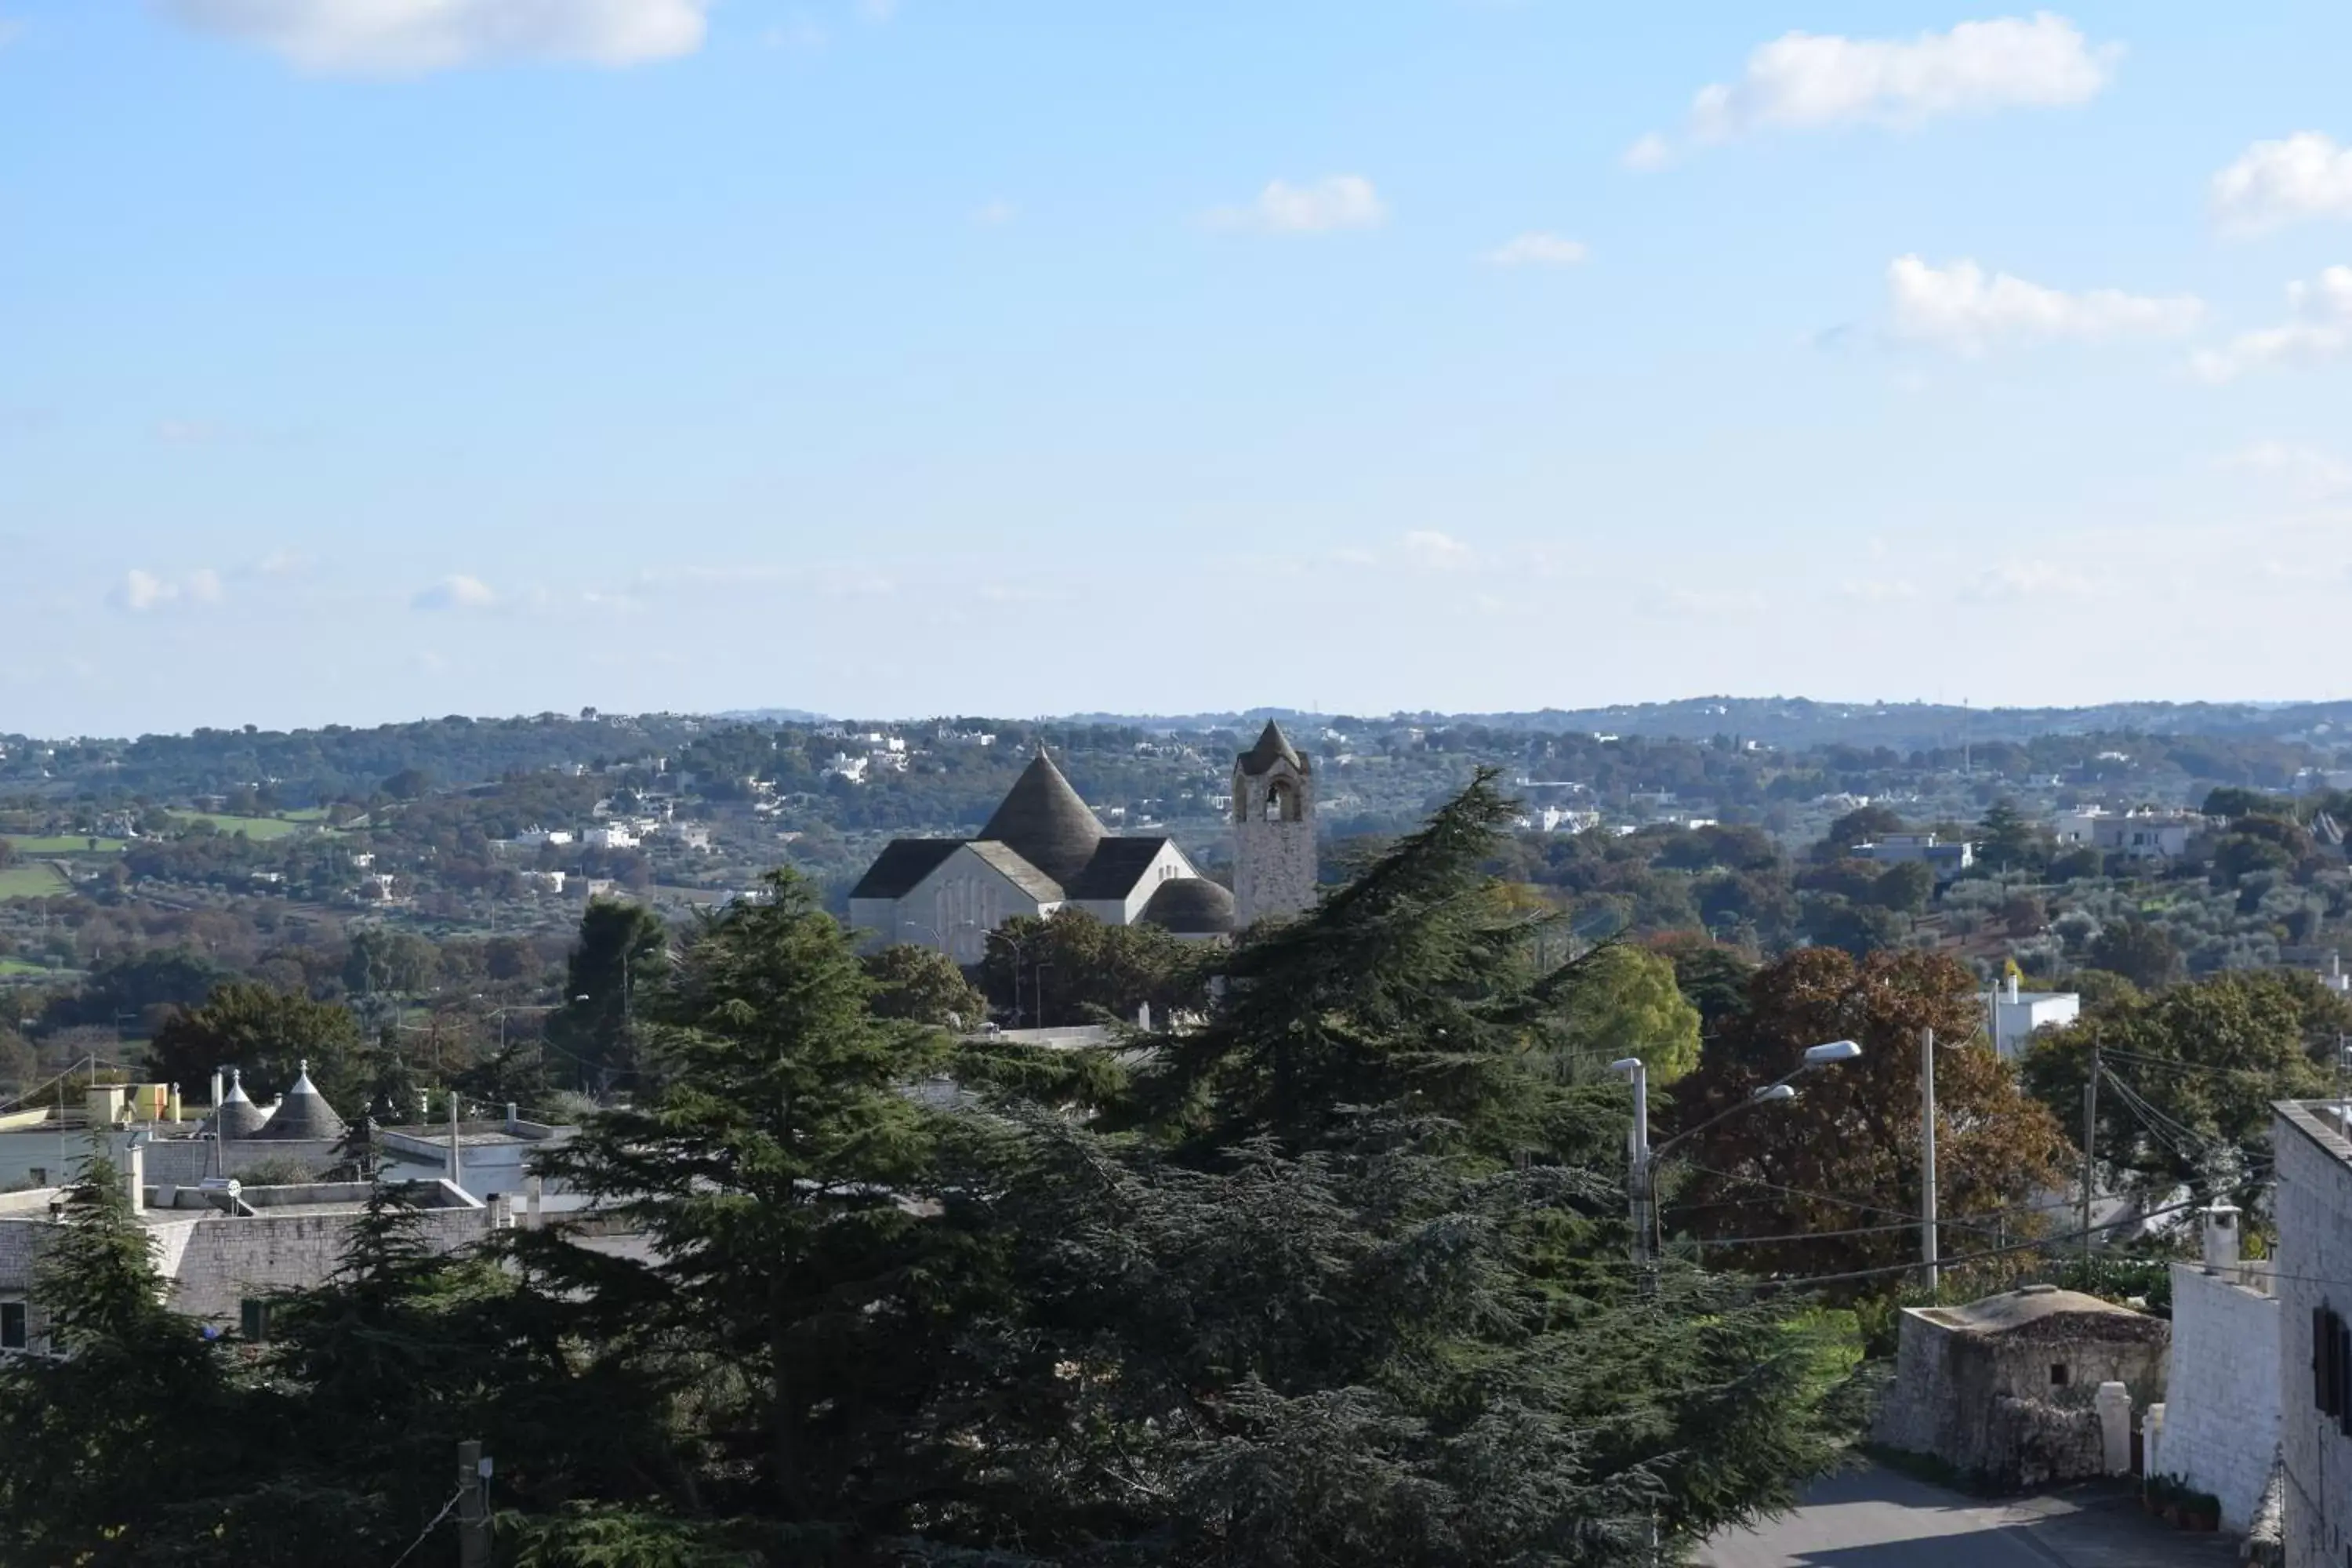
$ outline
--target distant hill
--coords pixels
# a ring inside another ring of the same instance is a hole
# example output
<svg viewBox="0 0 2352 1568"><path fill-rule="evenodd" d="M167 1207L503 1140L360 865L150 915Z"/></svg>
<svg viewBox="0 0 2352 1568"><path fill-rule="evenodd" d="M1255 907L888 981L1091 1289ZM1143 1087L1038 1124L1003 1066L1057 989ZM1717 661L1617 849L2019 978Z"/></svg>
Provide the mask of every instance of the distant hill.
<svg viewBox="0 0 2352 1568"><path fill-rule="evenodd" d="M1398 721L1430 726L1470 724L1497 729L1699 740L1726 735L1788 750L1829 743L1909 751L2000 741L2021 742L2050 734L2143 734L2306 740L2327 744L2352 734L2352 701L2265 703L2126 702L2078 708L1969 708L1925 702L1866 703L1826 701L1804 698L1713 696L1664 702L1572 710L1449 714L1426 711L1376 715L1305 714L1286 708L1180 715L1074 714L1064 721L1186 731L1251 728L1272 715L1286 722L1348 728Z"/></svg>

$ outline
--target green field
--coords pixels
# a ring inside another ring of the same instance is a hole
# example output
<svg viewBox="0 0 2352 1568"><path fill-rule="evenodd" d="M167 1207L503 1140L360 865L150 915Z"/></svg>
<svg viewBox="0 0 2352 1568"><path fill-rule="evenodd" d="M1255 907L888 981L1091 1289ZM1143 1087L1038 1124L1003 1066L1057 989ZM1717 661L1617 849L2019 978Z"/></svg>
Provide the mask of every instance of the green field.
<svg viewBox="0 0 2352 1568"><path fill-rule="evenodd" d="M36 863L0 870L0 900L56 896L68 891L71 884L61 869L47 863Z"/></svg>
<svg viewBox="0 0 2352 1568"><path fill-rule="evenodd" d="M280 814L284 820L300 824L318 824L326 822L328 814L325 807L310 807L289 810Z"/></svg>
<svg viewBox="0 0 2352 1568"><path fill-rule="evenodd" d="M1 835L21 854L47 855L99 853L107 854L119 853L124 848L124 841L118 838L97 837L94 851L91 837L85 836L52 836Z"/></svg>
<svg viewBox="0 0 2352 1568"><path fill-rule="evenodd" d="M173 814L177 820L187 822L208 822L224 834L243 834L257 842L278 839L305 831L311 824L281 817L257 817L180 812Z"/></svg>
<svg viewBox="0 0 2352 1568"><path fill-rule="evenodd" d="M0 958L0 977L17 977L28 975L47 975L57 973L45 966L14 958Z"/></svg>

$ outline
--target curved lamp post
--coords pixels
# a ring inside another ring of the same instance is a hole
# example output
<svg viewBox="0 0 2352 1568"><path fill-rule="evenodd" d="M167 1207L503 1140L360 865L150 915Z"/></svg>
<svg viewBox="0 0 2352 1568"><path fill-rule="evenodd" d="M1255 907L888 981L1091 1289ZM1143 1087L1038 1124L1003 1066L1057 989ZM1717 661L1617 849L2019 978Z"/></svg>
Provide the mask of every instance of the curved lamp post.
<svg viewBox="0 0 2352 1568"><path fill-rule="evenodd" d="M1797 1097L1793 1081L1810 1072L1853 1059L1862 1054L1862 1047L1851 1039L1819 1044L1806 1049L1800 1066L1790 1073L1753 1091L1748 1099L1653 1147L1648 1135L1646 1066L1639 1058L1628 1057L1610 1063L1611 1069L1627 1077L1633 1085L1634 1104L1629 1143L1629 1205L1633 1233L1632 1259L1647 1273L1654 1268L1656 1215L1654 1207L1655 1173L1664 1155L1687 1140L1733 1116L1759 1105L1783 1103Z"/></svg>

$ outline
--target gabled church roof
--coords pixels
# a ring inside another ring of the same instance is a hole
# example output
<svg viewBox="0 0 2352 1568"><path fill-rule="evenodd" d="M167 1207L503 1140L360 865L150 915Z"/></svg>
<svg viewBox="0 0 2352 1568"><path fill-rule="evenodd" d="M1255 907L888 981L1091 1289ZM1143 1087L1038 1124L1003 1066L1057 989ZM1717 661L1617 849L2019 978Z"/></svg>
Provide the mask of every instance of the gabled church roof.
<svg viewBox="0 0 2352 1568"><path fill-rule="evenodd" d="M1076 881L1108 833L1042 748L976 837L1003 844L1059 885Z"/></svg>
<svg viewBox="0 0 2352 1568"><path fill-rule="evenodd" d="M1170 841L1166 835L1108 837L1101 841L1079 877L1065 884L1067 898L1079 900L1124 900L1132 890Z"/></svg>
<svg viewBox="0 0 2352 1568"><path fill-rule="evenodd" d="M317 1090L307 1075L307 1063L302 1064L296 1080L261 1130L254 1135L256 1141L325 1140L341 1138L347 1130L344 1122Z"/></svg>
<svg viewBox="0 0 2352 1568"><path fill-rule="evenodd" d="M1066 896L1064 887L1003 842L987 839L968 841L965 847L1004 877L1025 894L1042 903L1059 903Z"/></svg>
<svg viewBox="0 0 2352 1568"><path fill-rule="evenodd" d="M1261 775L1271 770L1277 762L1286 762L1296 770L1303 773L1312 771L1308 763L1291 744L1276 721L1270 719L1255 745L1238 758L1236 765L1242 773L1252 776Z"/></svg>
<svg viewBox="0 0 2352 1568"><path fill-rule="evenodd" d="M892 840L849 893L851 900L898 900L911 892L965 842L958 837L905 838Z"/></svg>

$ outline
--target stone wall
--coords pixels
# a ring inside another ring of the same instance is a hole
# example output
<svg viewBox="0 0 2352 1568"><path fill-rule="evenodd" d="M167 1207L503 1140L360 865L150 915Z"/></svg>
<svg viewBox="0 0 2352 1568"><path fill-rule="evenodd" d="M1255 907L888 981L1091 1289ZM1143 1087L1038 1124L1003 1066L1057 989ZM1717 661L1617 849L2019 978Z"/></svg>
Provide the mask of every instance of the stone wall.
<svg viewBox="0 0 2352 1568"><path fill-rule="evenodd" d="M173 1279L170 1304L177 1310L200 1319L235 1323L242 1299L264 1296L275 1290L316 1286L341 1263L357 1215L341 1212L209 1218L191 1222ZM454 1251L489 1234L492 1212L485 1207L422 1210L422 1233L436 1250Z"/></svg>
<svg viewBox="0 0 2352 1568"><path fill-rule="evenodd" d="M2300 1104L2281 1102L2274 1116L2275 1202L2279 1236L2276 1279L2279 1305L2278 1406L2284 1475L2283 1541L2289 1568L2331 1568L2343 1563L2352 1530L2345 1499L2352 1487L2352 1443L2317 1406L2314 1389L2312 1325L2314 1310L2325 1307L2352 1320L2352 1148L2334 1121Z"/></svg>
<svg viewBox="0 0 2352 1568"><path fill-rule="evenodd" d="M2190 1263L2172 1265L2173 1335L2164 1422L2152 1471L2173 1475L2220 1499L2223 1527L2242 1534L2247 1531L2272 1469L2280 1431L2280 1308L2278 1300Z"/></svg>

